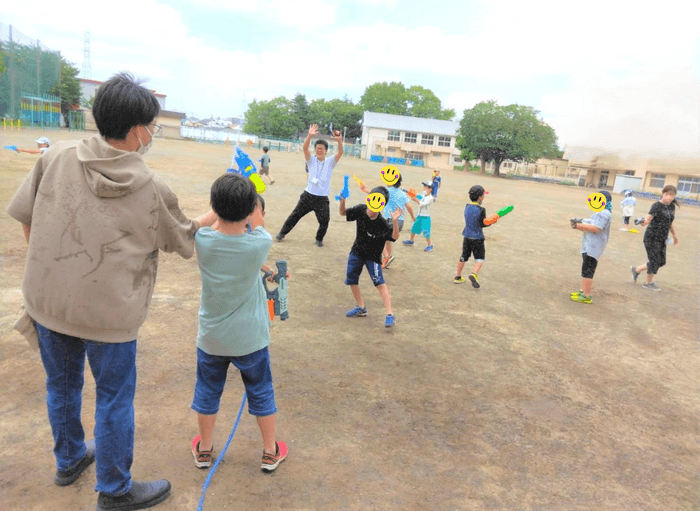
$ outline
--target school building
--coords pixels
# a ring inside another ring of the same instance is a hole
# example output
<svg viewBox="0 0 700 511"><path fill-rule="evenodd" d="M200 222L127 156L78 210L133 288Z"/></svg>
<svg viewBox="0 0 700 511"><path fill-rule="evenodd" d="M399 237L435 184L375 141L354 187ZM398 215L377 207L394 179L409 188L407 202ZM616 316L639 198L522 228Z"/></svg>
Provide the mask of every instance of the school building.
<svg viewBox="0 0 700 511"><path fill-rule="evenodd" d="M700 158L681 157L675 158L654 158L632 155L621 156L615 153L611 153L599 148L581 147L566 147L563 159L541 159L534 163L518 163L506 161L501 164L500 172L565 181L592 188L614 189L617 175L632 176L637 180L628 180L626 187L630 187L629 182L636 184L635 189L642 192L660 194L664 186L673 184L678 190L679 196L700 200ZM492 168L492 164L487 164L487 170Z"/></svg>
<svg viewBox="0 0 700 511"><path fill-rule="evenodd" d="M456 133L459 127L459 122L387 114L365 111L363 116L361 141L362 147L361 157L371 161L420 166L441 170L453 169L455 164L462 164L459 150L455 146Z"/></svg>

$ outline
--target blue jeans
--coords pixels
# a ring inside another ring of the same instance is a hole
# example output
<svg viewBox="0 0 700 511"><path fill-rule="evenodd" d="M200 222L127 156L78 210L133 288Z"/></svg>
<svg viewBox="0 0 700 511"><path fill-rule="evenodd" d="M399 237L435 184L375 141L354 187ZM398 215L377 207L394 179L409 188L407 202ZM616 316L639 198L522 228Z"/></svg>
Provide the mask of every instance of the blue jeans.
<svg viewBox="0 0 700 511"><path fill-rule="evenodd" d="M191 408L198 413L205 415L214 415L218 413L220 400L226 381L228 368L232 364L240 371L248 401L248 408L251 415L259 417L274 415L277 411L270 365L269 349L265 348L243 356L224 356L210 355L197 347L197 374L194 397Z"/></svg>
<svg viewBox="0 0 700 511"><path fill-rule="evenodd" d="M133 458L134 430L134 400L136 381L136 340L126 343L103 343L82 339L52 331L36 323L42 361L47 375L46 382L48 415L55 443L54 450L58 470L66 470L75 466L85 454L84 430L81 421L82 393L86 353L96 385L96 402L95 425L97 491L114 496L122 495L131 489L131 478L130 469Z"/></svg>

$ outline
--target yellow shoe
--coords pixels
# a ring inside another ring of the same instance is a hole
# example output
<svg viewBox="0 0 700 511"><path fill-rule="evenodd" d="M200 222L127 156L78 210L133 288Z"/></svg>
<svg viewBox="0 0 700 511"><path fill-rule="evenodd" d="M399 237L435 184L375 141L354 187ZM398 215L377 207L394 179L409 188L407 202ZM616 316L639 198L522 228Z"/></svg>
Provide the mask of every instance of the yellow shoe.
<svg viewBox="0 0 700 511"><path fill-rule="evenodd" d="M570 296L572 300L576 302L588 304L592 304L592 297L588 296L586 296L582 293L575 295Z"/></svg>
<svg viewBox="0 0 700 511"><path fill-rule="evenodd" d="M466 282L466 280L463 276L459 276L454 278L454 283L456 284L460 284Z"/></svg>

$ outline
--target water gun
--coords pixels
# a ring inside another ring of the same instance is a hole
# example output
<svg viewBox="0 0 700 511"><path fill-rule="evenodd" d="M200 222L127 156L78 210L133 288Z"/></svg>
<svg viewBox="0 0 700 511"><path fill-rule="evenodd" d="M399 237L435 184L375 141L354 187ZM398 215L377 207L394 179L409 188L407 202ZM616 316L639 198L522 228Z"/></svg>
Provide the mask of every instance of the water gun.
<svg viewBox="0 0 700 511"><path fill-rule="evenodd" d="M411 199L415 199L422 200L422 195L418 195L416 191L417 190L410 188L412 189L407 190L403 190Z"/></svg>
<svg viewBox="0 0 700 511"><path fill-rule="evenodd" d="M364 184L362 180L356 176L354 175L353 174L353 179L357 182L360 187L360 188L364 188Z"/></svg>
<svg viewBox="0 0 700 511"><path fill-rule="evenodd" d="M227 172L237 173L251 180L255 186L257 193L263 193L265 190L265 184L257 173L257 169L255 165L248 155L248 154L241 150L240 146L237 145L235 150L231 168L227 169ZM233 169L233 162L238 166L238 169Z"/></svg>
<svg viewBox="0 0 700 511"><path fill-rule="evenodd" d="M515 206L511 205L506 207L499 210L498 212L484 220L484 225L490 225L496 222L499 218L504 216L511 212Z"/></svg>
<svg viewBox="0 0 700 511"><path fill-rule="evenodd" d="M13 145L6 145L5 144L4 149L15 151L17 151L17 146Z"/></svg>
<svg viewBox="0 0 700 511"><path fill-rule="evenodd" d="M266 272L262 278L267 297L271 320L276 314L283 322L289 318L288 305L287 262L283 260L275 262L277 269L277 273L272 280L278 284L277 288L269 291L266 280L274 275L272 272Z"/></svg>
<svg viewBox="0 0 700 511"><path fill-rule="evenodd" d="M639 217L634 220L634 224L637 225L639 225L643 223L645 218L643 217Z"/></svg>
<svg viewBox="0 0 700 511"><path fill-rule="evenodd" d="M345 174L344 179L344 184L343 188L340 193L340 194L335 196L335 200L347 199L349 196L349 176Z"/></svg>

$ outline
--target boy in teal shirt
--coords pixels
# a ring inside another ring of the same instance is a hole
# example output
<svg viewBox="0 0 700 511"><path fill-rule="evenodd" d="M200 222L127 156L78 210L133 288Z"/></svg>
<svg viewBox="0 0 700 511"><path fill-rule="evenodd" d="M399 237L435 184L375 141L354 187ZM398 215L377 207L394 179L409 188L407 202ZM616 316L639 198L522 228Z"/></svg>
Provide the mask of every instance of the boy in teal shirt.
<svg viewBox="0 0 700 511"><path fill-rule="evenodd" d="M219 218L213 229L202 229L195 235L195 244L202 281L202 290L197 343L197 378L192 408L198 413L199 434L193 439L191 448L197 468L208 468L211 464L213 448L213 431L229 365L233 364L241 373L248 399L249 413L257 418L264 446L261 469L268 472L274 471L287 455L286 443L275 441L276 412L268 349L270 321L265 291L260 275L272 243L272 236L264 229L263 212L253 183L239 175L228 173L215 180L211 190L212 208ZM253 232L247 233L247 223L251 226Z"/></svg>

